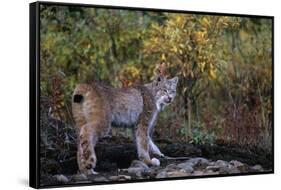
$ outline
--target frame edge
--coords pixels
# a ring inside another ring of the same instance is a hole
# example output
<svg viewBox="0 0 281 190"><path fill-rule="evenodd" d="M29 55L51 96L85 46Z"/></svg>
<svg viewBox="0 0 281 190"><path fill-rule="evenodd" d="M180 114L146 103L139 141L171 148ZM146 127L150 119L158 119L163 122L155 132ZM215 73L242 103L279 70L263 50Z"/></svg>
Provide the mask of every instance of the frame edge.
<svg viewBox="0 0 281 190"><path fill-rule="evenodd" d="M37 79L38 71L38 43L39 13L39 2L34 2L29 4L29 63L29 104L29 186L35 188L40 188L39 181L40 183L39 176L39 157L38 134L39 136L37 123L38 121L38 113L37 115L38 109L38 96L37 98L38 92L37 83L38 77Z"/></svg>

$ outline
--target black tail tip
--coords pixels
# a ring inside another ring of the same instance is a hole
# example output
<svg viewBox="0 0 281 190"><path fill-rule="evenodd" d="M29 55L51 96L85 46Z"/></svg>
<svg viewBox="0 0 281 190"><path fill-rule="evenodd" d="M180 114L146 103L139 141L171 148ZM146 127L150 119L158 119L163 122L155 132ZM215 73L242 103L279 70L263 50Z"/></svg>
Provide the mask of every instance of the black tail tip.
<svg viewBox="0 0 281 190"><path fill-rule="evenodd" d="M73 98L73 102L78 103L79 103L83 100L83 96L79 94L75 94Z"/></svg>

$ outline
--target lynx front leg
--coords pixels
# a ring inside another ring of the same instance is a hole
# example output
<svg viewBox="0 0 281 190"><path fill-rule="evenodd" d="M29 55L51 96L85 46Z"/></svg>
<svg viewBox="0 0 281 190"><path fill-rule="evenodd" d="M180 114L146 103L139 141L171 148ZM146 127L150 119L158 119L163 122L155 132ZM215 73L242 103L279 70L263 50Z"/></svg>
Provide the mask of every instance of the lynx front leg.
<svg viewBox="0 0 281 190"><path fill-rule="evenodd" d="M150 136L149 141L149 148L152 154L153 154L157 155L161 157L165 157L163 153L161 153L160 149L155 145Z"/></svg>
<svg viewBox="0 0 281 190"><path fill-rule="evenodd" d="M79 136L78 145L77 159L80 172L87 174L98 174L94 170L97 160L94 148L98 139L98 137L96 133L86 124L87 125L85 125L81 127Z"/></svg>
<svg viewBox="0 0 281 190"><path fill-rule="evenodd" d="M162 154L160 150L154 143L152 139L154 127L154 122L155 122L156 115L154 115L155 117L152 118L152 122L150 123L151 125L149 127L149 149L151 153L157 155L161 157L165 157L164 154Z"/></svg>
<svg viewBox="0 0 281 190"><path fill-rule="evenodd" d="M136 137L137 149L139 159L143 161L147 164L151 165L158 166L160 165L160 161L158 159L154 158L150 159L149 152L149 138L146 125L139 124L137 127L136 133Z"/></svg>

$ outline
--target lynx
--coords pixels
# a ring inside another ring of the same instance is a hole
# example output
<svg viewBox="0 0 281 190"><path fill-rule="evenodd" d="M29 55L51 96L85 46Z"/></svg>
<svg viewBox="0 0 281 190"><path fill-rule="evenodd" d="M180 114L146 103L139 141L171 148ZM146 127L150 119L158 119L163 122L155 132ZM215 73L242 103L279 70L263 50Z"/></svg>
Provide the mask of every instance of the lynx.
<svg viewBox="0 0 281 190"><path fill-rule="evenodd" d="M178 76L171 79L163 77L156 77L156 79L150 83L140 86L125 88L115 88L103 85L96 82L82 84L78 84L74 91L72 99L72 110L78 132L78 145L77 158L79 169L82 173L95 174L94 169L96 165L97 159L95 152L95 146L99 139L107 135L111 128L112 127L131 127L135 129L135 139L137 148L138 158L149 165L160 166L160 161L156 158L150 158L150 154L162 157L164 156L159 149L154 143L152 139L152 133L159 112L165 108L169 104L173 101L176 95L176 89L178 81Z"/></svg>

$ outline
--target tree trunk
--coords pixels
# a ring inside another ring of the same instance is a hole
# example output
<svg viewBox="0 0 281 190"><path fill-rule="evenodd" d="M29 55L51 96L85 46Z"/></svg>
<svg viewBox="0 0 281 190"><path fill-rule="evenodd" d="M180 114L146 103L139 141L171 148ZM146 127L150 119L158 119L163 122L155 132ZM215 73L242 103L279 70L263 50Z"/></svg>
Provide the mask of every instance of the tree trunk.
<svg viewBox="0 0 281 190"><path fill-rule="evenodd" d="M187 106L188 109L187 114L188 121L187 132L188 138L192 139L193 138L192 129L192 122L191 124L192 120L192 107L191 100L188 96L187 101L188 105Z"/></svg>

